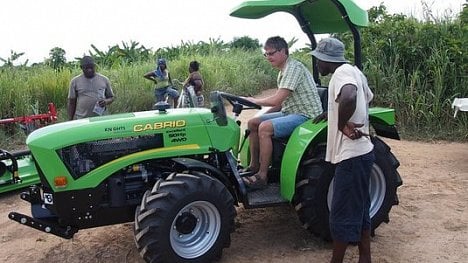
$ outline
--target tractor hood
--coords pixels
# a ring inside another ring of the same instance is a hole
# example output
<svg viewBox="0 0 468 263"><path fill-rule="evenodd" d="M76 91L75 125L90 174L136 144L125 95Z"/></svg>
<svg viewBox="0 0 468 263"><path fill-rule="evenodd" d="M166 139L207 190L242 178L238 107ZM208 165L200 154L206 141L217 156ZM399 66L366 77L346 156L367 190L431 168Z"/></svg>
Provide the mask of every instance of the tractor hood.
<svg viewBox="0 0 468 263"><path fill-rule="evenodd" d="M314 34L332 33L349 31L349 27L343 17L347 17L353 25L360 27L364 27L368 25L368 16L366 11L360 7L352 0L259 0L255 1L245 1L231 11L231 16L242 18L255 19L261 18L276 12L284 12L292 14L296 18L303 29L306 33L310 32Z"/></svg>
<svg viewBox="0 0 468 263"><path fill-rule="evenodd" d="M212 122L213 117L209 109L196 108L186 109L170 109L166 112L152 111L147 111L131 113L126 113L81 119L59 123L41 128L31 133L28 137L26 142L31 151L37 148L48 149L59 149L67 146L81 143L106 139L130 137L142 136L157 133L166 135L177 130L184 130L186 133L189 126L192 133L197 134L206 135L206 126Z"/></svg>

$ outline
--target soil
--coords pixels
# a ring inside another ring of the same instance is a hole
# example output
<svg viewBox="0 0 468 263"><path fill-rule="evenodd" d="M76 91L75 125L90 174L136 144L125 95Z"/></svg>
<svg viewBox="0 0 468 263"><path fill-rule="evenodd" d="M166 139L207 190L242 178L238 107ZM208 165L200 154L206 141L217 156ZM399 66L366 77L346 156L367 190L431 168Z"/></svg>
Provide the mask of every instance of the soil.
<svg viewBox="0 0 468 263"><path fill-rule="evenodd" d="M389 224L383 224L376 230L376 234L371 240L373 262L467 262L468 248L468 143L398 141L384 139L401 163L399 170L404 183L398 190L400 203L391 210ZM70 241L23 226L6 218L10 210L29 214L29 205L18 197L20 190L0 195L2 205L0 209L1 246L0 255L1 262L136 262L143 262L134 244L132 223L81 230ZM288 206L249 210L239 207L236 219L236 229L232 236L231 246L223 251L222 263L245 262L328 262L331 255L331 244L318 239L302 228L293 208ZM345 262L357 262L358 254L357 247L351 246L347 251Z"/></svg>

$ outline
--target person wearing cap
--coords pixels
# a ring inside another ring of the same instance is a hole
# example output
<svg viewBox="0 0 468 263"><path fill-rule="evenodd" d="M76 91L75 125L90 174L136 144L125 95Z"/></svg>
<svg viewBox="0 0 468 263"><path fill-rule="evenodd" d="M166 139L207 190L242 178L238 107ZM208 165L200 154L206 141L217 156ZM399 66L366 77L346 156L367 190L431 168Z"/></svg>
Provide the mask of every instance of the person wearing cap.
<svg viewBox="0 0 468 263"><path fill-rule="evenodd" d="M274 95L264 98L254 98L250 97L246 98L250 101L259 105L271 107L266 113L258 117L254 117L248 121L250 152L251 159L249 165L243 172L249 172L254 174L251 176L244 176L243 179L246 186L251 189L255 189L264 188L267 184L267 175L271 160L272 152L272 137L281 138L285 138L289 137L295 128L308 120L317 116L322 113L321 101L312 74L303 64L289 56L288 44L283 38L276 36L267 39L264 46L265 51L264 55L273 67L279 70L277 81L278 89Z"/></svg>
<svg viewBox="0 0 468 263"><path fill-rule="evenodd" d="M72 79L69 86L67 112L69 121L70 120L103 115L106 111L108 105L112 103L114 99L114 94L109 80L106 76L96 73L96 64L91 56L84 56L81 60L80 65L83 73L77 76Z"/></svg>
<svg viewBox="0 0 468 263"><path fill-rule="evenodd" d="M178 106L177 105L179 96L179 92L172 87L172 82L169 71L167 68L166 60L162 58L157 60L157 67L156 69L145 74L144 78L151 80L155 83L155 95L157 102L165 101L165 97L168 96L172 98L174 107Z"/></svg>
<svg viewBox="0 0 468 263"><path fill-rule="evenodd" d="M342 262L349 243L357 243L359 250L359 262L371 262L370 243L371 224L369 212L370 205L369 188L370 174L375 158L373 150L373 144L369 136L368 105L374 96L368 86L366 78L358 68L349 64L344 55L345 48L343 43L335 38L325 38L318 42L316 49L312 51L312 55L317 58L318 71L323 76L332 74L328 89L328 126L326 160L335 165L335 171L332 201L329 218L331 235L333 240L333 252L331 262ZM319 116L314 122L321 121Z"/></svg>

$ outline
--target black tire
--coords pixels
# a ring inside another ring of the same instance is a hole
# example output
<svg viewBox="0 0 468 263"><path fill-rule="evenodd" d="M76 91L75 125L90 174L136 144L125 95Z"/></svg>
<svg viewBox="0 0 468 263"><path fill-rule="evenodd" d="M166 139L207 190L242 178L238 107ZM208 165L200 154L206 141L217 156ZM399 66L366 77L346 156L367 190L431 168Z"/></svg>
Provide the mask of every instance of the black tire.
<svg viewBox="0 0 468 263"><path fill-rule="evenodd" d="M219 258L224 248L230 246L230 235L234 228L234 218L236 214L232 196L222 183L215 179L203 174L192 175L188 174L176 174L156 183L152 190L147 191L135 213L134 232L136 245L141 255L146 262L209 262Z"/></svg>
<svg viewBox="0 0 468 263"><path fill-rule="evenodd" d="M299 179L296 185L296 193L293 202L299 218L305 228L326 240L331 240L329 225L329 210L333 193L332 185L334 174L334 167L328 163L324 161L324 149L321 149L317 155L312 158L304 161L299 173ZM389 223L389 213L393 205L398 205L397 189L402 183L400 176L396 170L399 166L399 162L391 152L390 147L377 137L372 137L376 159L371 172L370 191L371 205L370 209L371 223L371 231L373 235L375 230L382 222Z"/></svg>

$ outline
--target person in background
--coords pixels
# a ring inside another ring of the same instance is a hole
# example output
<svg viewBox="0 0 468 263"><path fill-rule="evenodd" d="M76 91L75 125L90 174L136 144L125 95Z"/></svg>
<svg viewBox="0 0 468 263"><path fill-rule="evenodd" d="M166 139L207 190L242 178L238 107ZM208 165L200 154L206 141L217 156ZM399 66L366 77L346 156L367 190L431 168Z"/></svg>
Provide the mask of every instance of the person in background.
<svg viewBox="0 0 468 263"><path fill-rule="evenodd" d="M273 136L280 138L289 136L295 128L308 120L317 116L322 113L321 101L312 75L306 67L298 61L289 57L289 52L287 42L278 36L268 38L264 46L265 51L264 55L273 67L279 70L277 81L278 89L274 95L260 99L250 97L245 99L262 106L270 106L271 108L263 115L250 119L248 122L251 161L246 170L255 173L251 176L247 177L243 177L246 186L252 189L264 188L267 184L267 175L270 164L273 149L272 140Z"/></svg>
<svg viewBox="0 0 468 263"><path fill-rule="evenodd" d="M169 71L167 68L166 60L162 58L157 60L157 68L153 71L148 72L143 77L150 80L155 83L155 95L157 102L165 101L166 96L172 97L173 101L173 106L176 107L178 102L179 94L177 90L172 87L172 82Z"/></svg>
<svg viewBox="0 0 468 263"><path fill-rule="evenodd" d="M367 79L357 67L350 65L344 57L344 44L336 38L327 38L321 40L312 54L318 61L318 70L322 76L332 74L328 89L328 113L315 119L314 122L318 122L322 118L328 118L328 126L326 160L336 165L333 188L333 194L329 220L333 244L332 263L342 262L349 243L357 243L359 250L359 263L366 263L371 262L370 242L371 224L369 212L370 207L369 184L371 170L375 159L372 142L369 136L368 104L373 99L373 94L367 84Z"/></svg>
<svg viewBox="0 0 468 263"><path fill-rule="evenodd" d="M185 81L184 84L184 88L187 88L192 87L194 91L196 97L195 99L194 106L199 107L204 107L204 97L202 93L202 91L204 83L202 76L199 71L200 63L196 61L192 61L189 65L189 75Z"/></svg>
<svg viewBox="0 0 468 263"><path fill-rule="evenodd" d="M83 73L73 78L70 83L68 95L68 100L67 111L69 120L78 119L89 117L98 116L105 114L108 105L110 105L114 100L114 94L110 82L108 78L96 72L96 66L92 57L90 56L84 56L81 60L80 65Z"/></svg>

